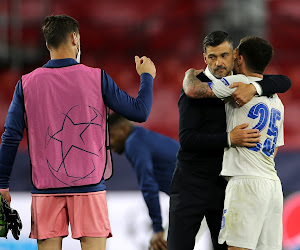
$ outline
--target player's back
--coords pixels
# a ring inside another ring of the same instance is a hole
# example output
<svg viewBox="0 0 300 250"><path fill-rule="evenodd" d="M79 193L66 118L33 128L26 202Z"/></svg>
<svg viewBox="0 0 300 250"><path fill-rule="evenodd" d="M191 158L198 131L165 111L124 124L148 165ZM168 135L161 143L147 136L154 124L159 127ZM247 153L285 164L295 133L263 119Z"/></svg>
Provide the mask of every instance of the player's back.
<svg viewBox="0 0 300 250"><path fill-rule="evenodd" d="M65 67L55 68L42 67L22 77L22 84L23 90L25 111L28 130L29 149L32 168L32 173L34 186L39 189L58 188L95 184L100 182L106 165L106 151L103 146L105 143L106 119L106 108L102 97L101 88L101 70L88 67L81 64L77 64ZM87 178L80 178L83 176L90 176ZM87 165L87 162L93 163Z"/></svg>
<svg viewBox="0 0 300 250"><path fill-rule="evenodd" d="M277 95L274 95L270 97L254 97L250 102L239 108L236 105L232 99L227 99L226 104L227 131L231 131L235 126L245 123L249 124L248 128L254 128L259 130L261 135L260 140L256 147L251 148L241 147L233 147L225 149L223 163L222 175L227 176L239 176L243 175L258 176L273 179L278 179L278 177L275 169L274 156L273 156L275 148L284 144L283 139L283 130L284 108L281 101ZM260 78L247 77L251 81L258 81Z"/></svg>
<svg viewBox="0 0 300 250"><path fill-rule="evenodd" d="M126 149L133 147L141 147L146 148L151 153L153 162L169 163L170 162L175 163L176 159L176 154L179 147L179 143L175 140L171 138L153 131L147 129L140 126L135 126L132 133L131 133L126 142Z"/></svg>
<svg viewBox="0 0 300 250"><path fill-rule="evenodd" d="M175 167L176 163L176 153L178 152L179 144L176 140L155 132L139 126L135 126L132 131L125 144L125 152L126 156L131 163L139 179L140 178L145 178L150 175L154 174L155 180L159 186L159 190L169 194L171 181ZM141 183L144 181L138 181Z"/></svg>

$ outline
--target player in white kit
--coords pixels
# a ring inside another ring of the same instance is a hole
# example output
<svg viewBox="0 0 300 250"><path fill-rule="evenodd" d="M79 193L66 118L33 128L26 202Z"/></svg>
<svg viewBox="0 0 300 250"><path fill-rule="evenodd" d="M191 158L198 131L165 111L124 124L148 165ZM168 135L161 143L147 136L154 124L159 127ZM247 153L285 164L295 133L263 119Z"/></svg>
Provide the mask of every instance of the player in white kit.
<svg viewBox="0 0 300 250"><path fill-rule="evenodd" d="M242 39L236 51L235 71L242 74L226 77L220 80L217 79L209 83L200 83L195 76L197 72L193 69L186 72L186 76L183 84L186 93L190 91L187 86L192 83L206 91L206 96L222 98L225 102L227 125L227 131L230 132L235 126L245 123L249 124L248 128L257 129L261 135L260 140L256 147L249 148L233 146L224 150L223 164L221 175L228 179L228 184L226 190L222 223L219 239L220 244L226 241L229 249L282 250L282 221L283 197L281 183L275 169L274 159L278 147L284 145L283 132L284 108L282 103L276 94L269 97L255 97L249 102L241 107L230 98L235 89L229 87L235 82L253 83L262 79L264 71L273 56L273 47L265 40L258 37L247 37Z"/></svg>

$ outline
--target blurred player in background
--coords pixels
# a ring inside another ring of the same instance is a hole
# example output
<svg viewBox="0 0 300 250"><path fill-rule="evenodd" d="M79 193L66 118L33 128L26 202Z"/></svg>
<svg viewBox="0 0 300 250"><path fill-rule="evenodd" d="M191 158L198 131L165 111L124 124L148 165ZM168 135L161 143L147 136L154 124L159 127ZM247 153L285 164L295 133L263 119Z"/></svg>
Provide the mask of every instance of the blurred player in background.
<svg viewBox="0 0 300 250"><path fill-rule="evenodd" d="M164 237L164 230L162 226L162 219L159 198L159 190L169 195L172 176L176 165L176 154L179 148L179 143L173 139L139 126L135 126L133 122L116 113L114 113L109 116L109 126L111 145L112 150L119 154L124 153L132 165L138 180L139 188L142 192L145 201L148 208L149 214L153 224L153 229L154 233L150 241L150 248L154 250L163 250L167 249L167 243Z"/></svg>
<svg viewBox="0 0 300 250"><path fill-rule="evenodd" d="M136 99L131 97L119 88L113 80L104 70L88 67L79 63L80 57L80 39L78 22L71 17L64 15L46 17L42 28L51 59L45 65L22 77L18 83L7 116L0 151L0 191L10 203L9 181L19 142L22 138L25 127L28 133L29 151L32 170L32 204L31 208L32 224L30 238L37 239L38 249L49 249L54 250L62 248L62 239L68 235L68 225L71 224L72 237L80 240L82 249L106 249L106 238L111 236L111 232L107 209L104 179L111 176L111 161L107 135L107 106L130 120L141 122L146 120L151 110L152 100L153 80L156 74L156 70L152 61L146 57L135 57L136 69L141 78L140 90Z"/></svg>
<svg viewBox="0 0 300 250"><path fill-rule="evenodd" d="M231 147L225 148L221 175L229 180L227 185L221 231L219 237L220 244L226 241L230 250L238 249L277 250L282 249L282 223L283 197L281 183L275 169L274 158L277 152L278 147L284 145L283 132L284 108L278 95L255 97L241 108L231 97L236 88L230 88L234 82L244 82L248 84L255 81L259 81L263 78L263 74L273 55L272 45L267 41L259 37L246 37L241 40L236 50L235 70L239 75L225 77L220 80L216 79L208 83L201 83L196 76L195 70L189 70L186 74L184 85L198 84L198 88L207 89L206 94L202 97L217 97L224 100L226 109L227 131L231 131L235 126L244 123L248 123L250 128L258 129L261 135L259 143L254 147Z"/></svg>
<svg viewBox="0 0 300 250"><path fill-rule="evenodd" d="M198 87L197 82L194 78L190 83L191 93L189 98L182 89L178 105L180 114L179 129L179 136L180 148L177 156L178 160L171 186L168 243L168 250L193 250L195 243L195 238L204 215L210 231L214 249L227 249L226 244L218 244L218 238L223 210L226 182L219 174L221 173L224 148L233 145L240 146L255 147L259 140L259 129L245 129L248 124L237 125L230 132L226 132L226 116L224 103L218 99L195 99L207 94L207 89ZM234 57L232 39L226 32L216 31L206 36L203 42L204 60L207 65L207 69L196 77L204 82L209 82L232 74ZM277 92L286 92L292 84L286 76L270 76L257 83L250 84L246 86L242 85L235 93L235 97L242 104L253 97L257 93L267 95Z"/></svg>

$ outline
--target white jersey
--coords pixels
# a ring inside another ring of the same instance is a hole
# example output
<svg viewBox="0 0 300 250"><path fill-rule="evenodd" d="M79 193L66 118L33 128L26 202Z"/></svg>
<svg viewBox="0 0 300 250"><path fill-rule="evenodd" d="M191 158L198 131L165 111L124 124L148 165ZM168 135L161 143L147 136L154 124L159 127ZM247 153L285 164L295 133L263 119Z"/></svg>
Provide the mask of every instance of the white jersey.
<svg viewBox="0 0 300 250"><path fill-rule="evenodd" d="M220 79L222 80L217 79L210 83L209 84L215 95L225 101L225 105L227 125L227 132L229 132L238 125L245 123L249 124L248 129L252 128L259 129L261 136L261 140L255 148L239 147L224 148L223 165L221 175L226 176L257 176L275 180L279 179L276 173L273 153L275 148L284 145L283 127L284 113L284 108L282 102L276 94L271 97L267 97L263 96L259 97L255 97L249 102L242 107L238 107L230 96L231 96L235 89L228 88L235 82L241 82L248 83L261 80L261 78L255 77L247 77L244 75L234 75Z"/></svg>

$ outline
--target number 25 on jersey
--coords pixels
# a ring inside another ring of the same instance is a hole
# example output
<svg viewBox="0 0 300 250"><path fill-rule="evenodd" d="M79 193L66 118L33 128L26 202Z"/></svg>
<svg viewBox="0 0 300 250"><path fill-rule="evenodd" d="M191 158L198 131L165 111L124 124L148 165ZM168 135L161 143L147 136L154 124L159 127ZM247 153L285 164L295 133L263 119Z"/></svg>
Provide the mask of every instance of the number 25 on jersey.
<svg viewBox="0 0 300 250"><path fill-rule="evenodd" d="M278 128L275 123L281 119L281 114L279 110L273 108L272 107L271 112L268 107L265 103L258 103L251 108L248 114L249 119L250 118L255 119L259 117L259 121L258 122L253 128L254 129L258 129L260 133L266 126L269 120L269 124L267 134L268 136L263 143L257 143L256 147L249 148L249 150L255 151L256 152L262 150L263 153L268 156L271 156L274 152L276 145L278 133Z"/></svg>

